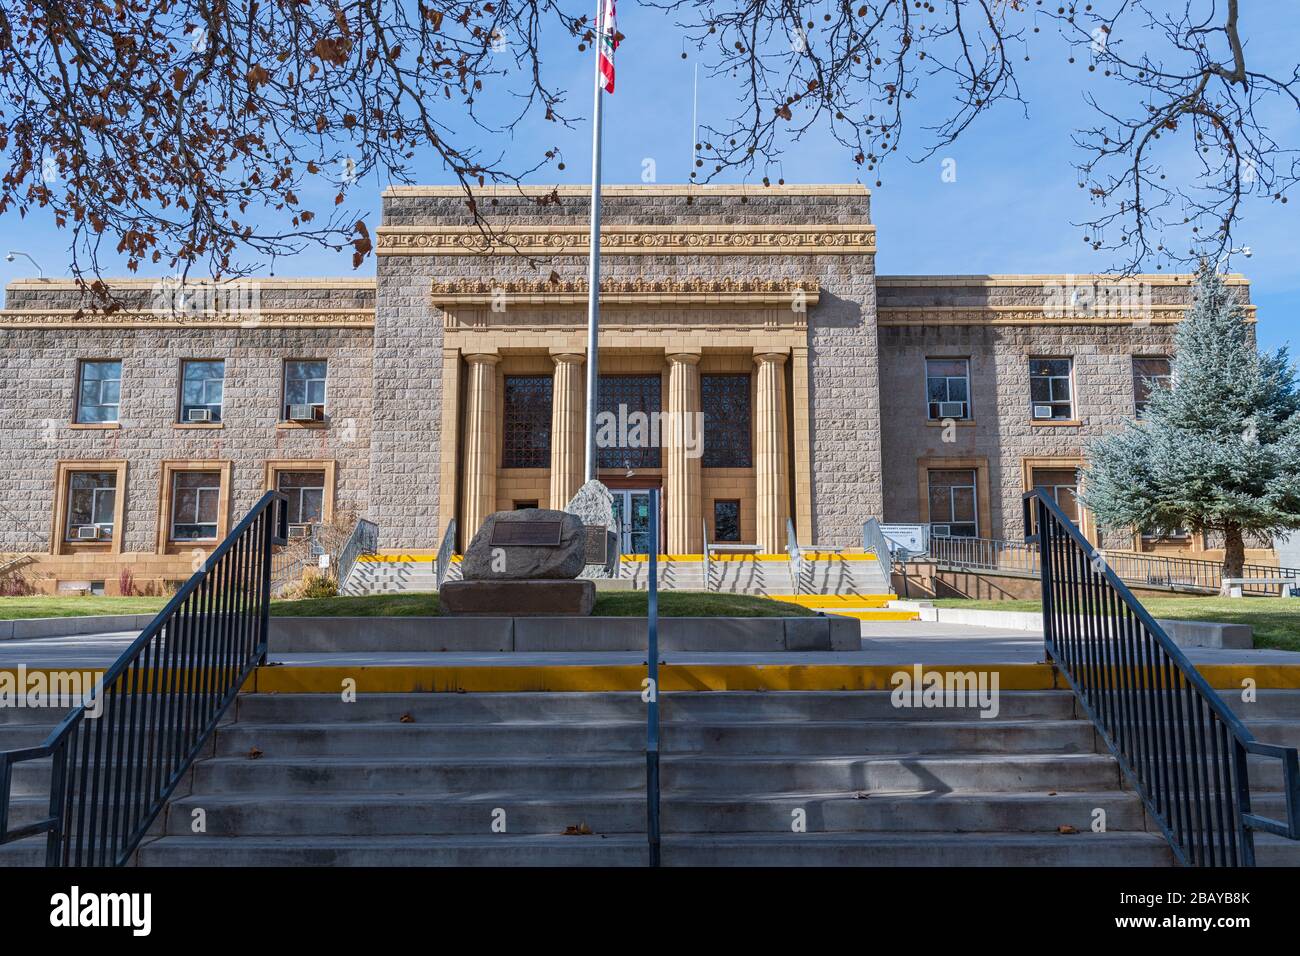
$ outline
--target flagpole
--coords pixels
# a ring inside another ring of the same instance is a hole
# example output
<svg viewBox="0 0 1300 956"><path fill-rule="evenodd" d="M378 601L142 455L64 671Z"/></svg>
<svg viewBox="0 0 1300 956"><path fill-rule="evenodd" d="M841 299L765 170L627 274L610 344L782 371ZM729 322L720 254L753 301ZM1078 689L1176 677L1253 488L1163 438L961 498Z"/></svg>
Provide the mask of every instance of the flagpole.
<svg viewBox="0 0 1300 956"><path fill-rule="evenodd" d="M598 336L599 314L601 190L601 157L603 84L600 66L601 42L604 28L603 15L605 0L597 0L598 5L596 18L592 164L592 184L590 222L588 287L589 291L587 348L586 429L585 481L597 479L596 422L598 394Z"/></svg>

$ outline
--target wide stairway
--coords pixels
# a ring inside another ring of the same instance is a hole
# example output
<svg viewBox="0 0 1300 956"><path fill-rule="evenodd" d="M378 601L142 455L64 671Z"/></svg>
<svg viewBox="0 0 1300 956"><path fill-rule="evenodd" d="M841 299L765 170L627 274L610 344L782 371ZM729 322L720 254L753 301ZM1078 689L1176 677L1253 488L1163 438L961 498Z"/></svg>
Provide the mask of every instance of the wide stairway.
<svg viewBox="0 0 1300 956"><path fill-rule="evenodd" d="M137 865L645 865L645 706L635 693L374 693L345 704L338 694L243 694L137 854ZM1147 825L1142 806L1065 691L1002 691L998 716L982 719L976 710L894 708L887 692L684 692L665 695L663 710L663 861L665 865L1167 865L1173 860L1163 838ZM1237 706L1260 739L1287 744L1300 743L1300 691L1264 690L1257 703ZM12 826L37 818L47 797L48 763L15 766ZM0 748L37 743L53 724L50 711L0 709ZM1277 817L1285 813L1277 767L1251 759L1255 810ZM1260 865L1300 865L1300 845L1257 833ZM0 865L38 865L43 858L42 838L0 847ZM1106 831L1092 831L1101 810Z"/></svg>

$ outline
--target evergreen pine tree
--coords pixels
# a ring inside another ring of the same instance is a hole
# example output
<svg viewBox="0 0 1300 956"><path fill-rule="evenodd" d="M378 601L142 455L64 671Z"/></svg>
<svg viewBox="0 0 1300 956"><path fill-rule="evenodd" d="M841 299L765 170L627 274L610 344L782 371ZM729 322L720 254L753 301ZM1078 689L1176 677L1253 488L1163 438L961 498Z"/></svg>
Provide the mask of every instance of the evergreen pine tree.
<svg viewBox="0 0 1300 956"><path fill-rule="evenodd" d="M1225 546L1223 577L1241 577L1247 538L1266 538L1300 526L1300 391L1286 349L1270 354L1258 352L1251 327L1216 270L1204 265L1197 278L1195 302L1176 331L1170 386L1154 387L1142 419L1089 445L1080 498L1104 530L1185 529L1220 534Z"/></svg>

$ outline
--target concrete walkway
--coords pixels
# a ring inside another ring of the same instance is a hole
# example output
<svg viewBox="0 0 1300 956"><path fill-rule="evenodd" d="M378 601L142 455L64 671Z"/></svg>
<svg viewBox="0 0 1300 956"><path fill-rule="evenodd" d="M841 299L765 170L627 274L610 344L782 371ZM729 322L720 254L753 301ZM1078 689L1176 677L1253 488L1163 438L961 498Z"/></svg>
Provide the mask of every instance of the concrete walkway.
<svg viewBox="0 0 1300 956"><path fill-rule="evenodd" d="M680 664L878 665L883 664L1029 664L1043 661L1042 635L1031 632L928 622L862 622L862 650L849 652L780 652L746 653L669 652L661 656L666 662ZM299 666L504 666L557 665L626 665L643 663L646 655L636 652L469 653L465 652L403 653L334 654L300 653L272 655L271 661ZM137 635L135 631L0 642L0 667L103 668L112 663ZM1300 664L1300 653L1287 651L1193 648L1185 652L1197 664Z"/></svg>

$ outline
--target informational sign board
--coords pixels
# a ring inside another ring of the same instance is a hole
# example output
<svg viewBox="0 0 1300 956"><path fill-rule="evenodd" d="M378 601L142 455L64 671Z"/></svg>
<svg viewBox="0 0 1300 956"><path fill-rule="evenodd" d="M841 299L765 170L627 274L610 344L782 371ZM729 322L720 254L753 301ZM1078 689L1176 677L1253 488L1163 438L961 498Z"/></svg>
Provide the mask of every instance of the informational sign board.
<svg viewBox="0 0 1300 956"><path fill-rule="evenodd" d="M889 543L892 551L896 553L902 551L912 554L922 554L928 552L929 542L929 526L925 524L884 524L880 526L883 535Z"/></svg>
<svg viewBox="0 0 1300 956"><path fill-rule="evenodd" d="M560 546L563 521L534 520L526 521L498 521L494 523L489 544L493 547L504 546L556 547Z"/></svg>
<svg viewBox="0 0 1300 956"><path fill-rule="evenodd" d="M608 528L603 525L586 525L585 560L585 565L605 565L608 559Z"/></svg>

